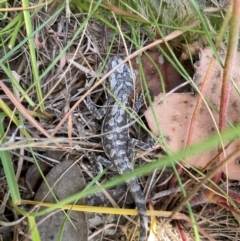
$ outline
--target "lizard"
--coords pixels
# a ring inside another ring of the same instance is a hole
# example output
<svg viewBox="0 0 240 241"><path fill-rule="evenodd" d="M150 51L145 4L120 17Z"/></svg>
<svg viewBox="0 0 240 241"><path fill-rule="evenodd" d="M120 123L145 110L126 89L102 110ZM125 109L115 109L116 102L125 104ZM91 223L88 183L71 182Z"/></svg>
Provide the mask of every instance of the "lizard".
<svg viewBox="0 0 240 241"><path fill-rule="evenodd" d="M134 83L135 79L128 64L126 63L118 68L113 74L111 74L108 80L109 88L112 94L107 101L107 105L98 109L88 95L87 99L84 102L89 110L97 119L101 119L104 117L101 130L102 133L101 138L104 151L108 159L99 155L95 157L97 165L102 164L112 170L116 170L120 175L126 173L133 171L134 145L145 150L149 150L153 148L155 142L145 143L133 138L130 138L129 131L129 116L126 110L129 106L129 98L134 90ZM139 212L140 222L140 241L146 241L148 225L148 219L146 213L146 204L143 193L137 179L134 177L125 181L134 199L137 208ZM122 58L115 56L110 58L105 71L109 71L122 62ZM143 103L143 99L139 98L135 103L134 110L136 114L138 112Z"/></svg>

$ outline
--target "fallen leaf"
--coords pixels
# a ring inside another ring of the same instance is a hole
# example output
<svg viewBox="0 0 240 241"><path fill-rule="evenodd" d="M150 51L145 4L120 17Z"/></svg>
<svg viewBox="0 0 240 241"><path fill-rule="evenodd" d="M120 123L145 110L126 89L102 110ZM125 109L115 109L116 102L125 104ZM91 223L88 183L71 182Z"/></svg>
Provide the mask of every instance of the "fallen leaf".
<svg viewBox="0 0 240 241"><path fill-rule="evenodd" d="M163 132L163 134L170 149L175 152L186 147L187 137L188 139L189 129L194 110L199 96L195 96L189 93L174 93L166 97L165 95L161 94L154 98L155 103L161 99L162 99L160 103L154 107L157 117ZM218 126L219 118L218 112L220 104L221 88L223 70L219 63L216 62L206 87L206 90L203 94L206 100L210 102L215 109L211 109L211 112ZM194 124L192 140L191 144L193 144L204 140L216 133L216 127L208 109L203 101L202 101L200 109ZM200 90L212 56L212 52L210 48L202 49L201 51L200 61L194 65L196 69L194 82ZM230 95L228 107L228 121L233 124L240 122L240 100L239 95L233 85L231 85ZM186 159L188 163L200 169L204 167L218 154L217 146L215 149ZM224 169L224 173L232 180L240 180L240 166L238 160L239 156L233 156L229 161L227 165ZM159 135L156 123L154 120L153 114L150 108L144 113L150 128L155 135ZM240 77L238 72L240 60L240 55L238 52L233 69L232 76L237 86L240 87ZM226 155L228 156L234 152L240 145L240 139L235 139L226 149ZM225 54L221 53L221 59L225 60Z"/></svg>
<svg viewBox="0 0 240 241"><path fill-rule="evenodd" d="M131 62L133 69L138 73L136 76L136 80L135 89L141 89L141 69L139 63L139 58L140 58L142 70L149 90L152 96L156 96L163 91L162 84L164 81L164 90L167 92L186 81L172 65L169 61L160 51L155 48L153 48L148 51L144 52L140 57L133 58ZM188 60L182 63L187 70L190 76L192 76L193 72L191 65L189 65L190 61ZM171 55L166 47L161 46L162 49L168 56L171 60ZM187 87L184 87L177 90L177 92L182 92L187 90Z"/></svg>

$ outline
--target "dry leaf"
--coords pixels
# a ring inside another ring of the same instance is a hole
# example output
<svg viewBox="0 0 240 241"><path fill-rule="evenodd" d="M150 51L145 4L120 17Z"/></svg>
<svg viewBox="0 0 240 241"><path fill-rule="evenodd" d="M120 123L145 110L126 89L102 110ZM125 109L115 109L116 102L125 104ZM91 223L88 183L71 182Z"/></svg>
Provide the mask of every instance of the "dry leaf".
<svg viewBox="0 0 240 241"><path fill-rule="evenodd" d="M172 151L176 152L185 147L188 137L190 124L195 106L197 102L197 98L202 98L186 93L175 93L165 97L161 94L155 98L155 102L162 98L164 99L154 108L168 145ZM191 145L192 144L202 141L207 138L216 133L216 127L212 118L204 102L202 102L199 112L195 121ZM214 68L207 84L206 90L203 94L206 100L210 101L217 110L219 110L222 78L223 71L220 65L216 62ZM196 69L194 82L200 90L212 56L212 52L210 48L207 48L201 51L200 61L194 65ZM228 121L234 124L240 121L240 100L239 95L233 85L231 85L230 96L228 108ZM186 161L198 168L204 168L217 154L217 146L215 149L187 159ZM227 174L229 179L240 180L240 166L236 160L238 160L238 156L233 156L224 169L224 173ZM149 108L145 113L146 118L149 126L155 135L159 135L156 124L153 117L152 112ZM233 74L232 76L237 86L240 87L240 78L238 71L240 60L240 54L237 53L235 64L233 67ZM227 157L240 146L240 139L235 139L226 149ZM211 109L211 112L217 125L219 116L216 110ZM223 61L225 57L223 53L221 57ZM225 143L226 146L229 143Z"/></svg>
<svg viewBox="0 0 240 241"><path fill-rule="evenodd" d="M164 80L164 87L166 92L167 92L173 89L177 86L181 84L185 81L179 73L171 64L165 56L159 51L155 48L153 48L148 51L144 52L141 56L141 65L148 88L152 96L156 96L163 91L162 87L162 83ZM139 59L137 57L132 59L132 66L135 71L140 72ZM137 90L141 85L141 74L136 75L136 82L135 86ZM189 64L188 65L189 61L184 61L182 64L186 67L189 74L192 75L193 71ZM162 46L161 47L163 50L171 59L171 55L166 47ZM181 92L186 91L186 86L177 90L177 92Z"/></svg>

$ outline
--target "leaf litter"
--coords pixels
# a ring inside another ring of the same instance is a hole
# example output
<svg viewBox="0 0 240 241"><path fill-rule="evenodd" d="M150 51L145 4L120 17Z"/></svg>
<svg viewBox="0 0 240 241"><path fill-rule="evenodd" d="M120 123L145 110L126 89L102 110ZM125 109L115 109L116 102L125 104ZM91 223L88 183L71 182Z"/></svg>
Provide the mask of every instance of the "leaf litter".
<svg viewBox="0 0 240 241"><path fill-rule="evenodd" d="M172 93L167 96L161 92L158 96L154 97L154 105L154 109L161 127L168 146L174 153L186 147L189 129L194 110L197 102L197 98L202 98L196 94L190 93ZM216 127L215 122L217 125L219 116L218 112L220 103L221 90L221 86L223 70L220 64L215 60L215 65L207 83L206 90L203 95L210 107L210 111L202 100L200 110L195 121L191 144L197 143L206 139L216 133ZM234 124L240 122L240 100L237 88L240 87L240 76L238 71L240 59L240 55L238 52L235 63L233 67L233 78L236 88L232 85L231 86L228 111L228 119L229 123ZM198 89L201 89L203 81L213 54L211 48L201 49L199 61L195 63L195 74L193 80ZM211 150L192 157L186 158L186 162L200 169L204 168L207 164L217 156L218 152L218 147ZM235 155L231 157L223 171L230 180L240 180L240 166L238 161L239 157ZM145 113L146 119L151 130L155 135L159 135L158 129L151 110L150 107ZM227 145L226 152L227 157L235 151L240 145L240 138L224 144ZM225 57L224 51L221 52L221 60L224 61ZM159 104L155 104L158 100L161 100Z"/></svg>
<svg viewBox="0 0 240 241"><path fill-rule="evenodd" d="M50 74L43 79L43 93L46 98L46 111L52 114L54 118L51 122L40 119L40 123L50 134L57 124L65 115L77 100L81 98L81 94L85 91L84 85L88 77L95 76L93 69L98 73L98 67L99 67L97 51L104 49L102 45L102 26L94 19L94 24L89 23L87 27L88 34L84 36L84 40L81 46L81 51L77 52L76 56L73 53L80 42L83 35L81 35L76 39L74 44L64 56L59 63L54 66ZM78 110L74 111L72 122L73 122L72 129L73 145L89 148L101 147L97 138L92 138L99 129L98 123L90 117L83 105L80 105ZM54 60L56 56L63 48L55 48L61 45L66 46L62 36L67 36L67 41L70 41L76 29L75 20L70 19L68 28L64 28L62 33L57 32L53 41L49 38L37 39L35 43L39 50L39 69L41 73ZM180 74L173 68L162 54L154 48L148 52L163 75L166 92L170 91L184 81ZM143 54L142 59L143 70L149 83L153 84L149 88L152 95L157 99L158 94L162 92L162 88L159 84L158 74L155 67L146 61L147 55ZM229 219L224 219L225 224L218 221L214 212L217 210L212 208L203 210L208 214L212 225L215 221L217 227L224 233L222 227L226 227L226 222L228 230L225 228L225 235L231 232L235 226L231 226ZM73 184L77 182L84 183L82 178L79 182L74 175L69 175L68 180L64 179L59 185L59 190L54 190L61 199L59 192L65 192ZM24 77L21 80L26 87L31 86L30 69L24 65L16 64L16 71ZM27 119L25 125L33 137L42 138L41 131L38 131ZM66 135L69 129L69 125L65 124L58 130L57 135L66 137L66 142L62 144L68 149L69 145ZM60 168L67 163L58 163L47 176L52 175L54 179L53 184L58 179L58 175L62 175L54 169ZM118 50L124 45L121 41L117 40L116 45L111 53L125 54ZM31 186L37 188L41 179L37 179L31 182ZM50 146L44 146L44 150L50 150L51 153L57 147L48 145ZM45 222L45 227L50 229L56 224L54 223ZM29 62L26 56L22 55L19 59L23 63ZM31 179L35 179L35 173L32 169L31 175L25 175ZM95 230L100 230L99 226L105 225L106 220L102 220ZM156 188L161 189L161 184L151 187L154 193ZM119 192L115 200L121 200L122 192ZM112 39L113 32L107 32L108 39ZM82 153L77 152L71 154L78 155L73 157L82 157ZM179 92L189 92L189 88L185 88L178 91ZM136 87L139 88L141 78L138 78ZM188 73L193 74L193 69L188 65L189 68ZM204 229L211 233L214 231L212 227L209 229ZM181 147L181 142L176 145L176 150ZM226 212L222 212L223 217L230 215ZM60 160L61 158L55 153L55 159ZM159 232L164 233L163 229L160 225ZM164 119L167 120L165 113L163 119L161 114L160 120ZM201 224L208 223L200 218ZM190 95L191 94L182 93L178 96ZM66 63L71 64L71 68L68 69ZM42 152L41 148L34 150L37 152ZM171 224L169 227L171 233L173 227ZM84 17L81 17L80 22L84 22ZM133 60L133 65L137 63L137 60ZM95 99L100 99L101 105L101 98L100 95ZM157 202L153 209L158 208ZM163 204L159 209L165 209ZM62 73L67 70L64 74L64 78L62 78ZM68 158L71 159L72 155L68 154ZM149 126L152 128L150 121L146 118L149 122ZM122 193L127 193L124 188ZM32 91L31 96L36 95ZM46 158L49 155L44 153ZM144 178L140 179L145 183ZM132 45L128 45L129 50ZM98 50L93 50L92 46ZM71 180L71 185L67 182ZM41 187L37 192L41 192ZM96 197L101 197L97 193ZM101 206L101 202L96 205ZM41 194L39 200L42 200ZM129 226L126 226L129 232ZM76 57L72 60L73 55ZM129 31L127 30L123 29L122 31ZM39 193L35 198L39 197ZM167 96L166 101L169 101ZM120 189L116 188L117 192ZM57 226L60 223L56 222ZM182 52L180 52L179 59ZM174 84L172 80L176 81ZM89 140L82 139L82 137ZM68 32L64 31L68 29ZM195 100L197 97L193 97ZM81 231L81 229L75 231Z"/></svg>

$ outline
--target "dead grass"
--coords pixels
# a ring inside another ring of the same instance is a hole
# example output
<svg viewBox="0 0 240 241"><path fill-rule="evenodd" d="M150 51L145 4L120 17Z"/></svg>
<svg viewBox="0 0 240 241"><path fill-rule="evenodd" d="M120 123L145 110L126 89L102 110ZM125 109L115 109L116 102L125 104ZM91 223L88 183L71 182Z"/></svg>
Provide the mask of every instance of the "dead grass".
<svg viewBox="0 0 240 241"><path fill-rule="evenodd" d="M130 41L132 30L127 21L118 21L119 26L115 26L116 22L113 17L103 15L115 28L108 27L98 19L92 17L64 54L63 50L66 45L74 37L77 30L86 19L87 15L84 11L66 18L62 12L50 28L44 28L35 35L34 40L37 59L37 66L41 80L42 93L44 106L44 112L39 112L39 104L33 83L31 62L27 43L23 44L16 52L8 58L8 68L20 77L19 83L26 92L29 98L36 104L32 107L24 98L20 99L18 90L13 89L8 77L2 70L0 74L1 79L10 91L15 93L16 101L21 103L21 108L14 102L11 96L1 90L1 98L17 117L21 127L27 131L28 136L20 131L16 131L16 126L10 118L6 117L3 122L7 141L6 146L10 147L12 159L15 166L15 171L20 174L19 185L22 199L32 199L41 182L39 175L34 172L30 168L36 160L49 164L43 171L45 176L49 168L64 160L69 159L79 160L88 163L84 155L84 151L102 152L102 148L100 136L101 121L97 121L89 112L83 102L79 103L79 99L94 85L99 78L103 76L102 65L108 52L112 55L119 55L126 56L126 47L131 53L139 49ZM192 202L191 210L195 217L197 225L216 240L239 240L239 225L232 213L214 204L206 203L206 199L203 203L196 205ZM173 172L169 167L140 178L146 194L154 209L171 211L175 209L184 197L179 189L167 195L161 195L162 191L172 190L169 186ZM186 240L195 240L193 228L189 223L182 220L173 220L169 223L167 219L158 218L150 223L151 229L156 221L159 240L183 240L183 234L186 235ZM12 222L22 217L18 213L5 206L9 196L7 184L2 173L2 181L1 198L2 222ZM10 228L5 223L1 223L4 228L2 236L4 240L17 240L17 235L22 241L28 232L28 224L23 220ZM143 156L141 151L137 149L137 157L136 166L142 165L145 161L149 162L164 155L159 149ZM99 86L90 94L93 101L100 106L105 102L106 94L103 87ZM128 191L124 187L122 192L115 196L114 204L124 205L131 208L134 204L132 198L119 196ZM181 178L187 195L197 184L194 180L188 188L187 184L192 180L185 174ZM144 28L139 28L142 47L151 41ZM126 226L126 219L120 219L120 230L127 233L126 227L135 227L136 223L130 223ZM35 30L42 24L41 19L42 15L38 13L34 19ZM91 170L83 170L84 176L87 183L93 179L89 173L96 174ZM97 227L91 228L90 232L95 232L110 220L106 217ZM26 34L23 26L17 37L19 43L23 40ZM139 131L138 127L134 126L131 135L136 137L145 133ZM225 185L233 185L239 194L239 183L234 181ZM104 205L108 202L104 198L98 203L91 203L91 205ZM120 241L120 233L118 230L111 238ZM100 181L112 177L113 173L109 172ZM183 206L181 212L189 216L186 206ZM60 52L62 55L56 64L52 64ZM28 113L36 122L30 120L24 113ZM14 238L8 237L7 233L14 234ZM66 121L60 126L59 124L65 117ZM152 196L158 194L160 196L152 200ZM2 56L4 52L2 45L0 52ZM115 217L114 222L118 223L119 219ZM200 240L208 240L201 236ZM7 216L10 210L11 218ZM198 175L192 171L196 177ZM178 231L182 228L182 232Z"/></svg>

